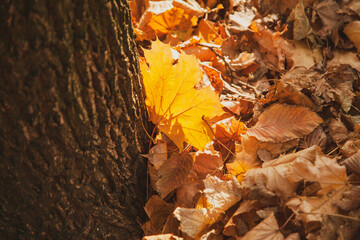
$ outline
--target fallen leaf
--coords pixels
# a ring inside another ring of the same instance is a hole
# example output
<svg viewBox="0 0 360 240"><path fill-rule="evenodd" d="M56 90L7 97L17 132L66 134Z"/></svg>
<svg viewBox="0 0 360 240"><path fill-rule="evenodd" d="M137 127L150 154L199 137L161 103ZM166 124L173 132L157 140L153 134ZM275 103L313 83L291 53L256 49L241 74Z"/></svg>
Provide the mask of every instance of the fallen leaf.
<svg viewBox="0 0 360 240"><path fill-rule="evenodd" d="M332 118L329 124L329 132L332 138L335 142L335 143L339 144L349 139L349 133L347 129L344 124L340 121Z"/></svg>
<svg viewBox="0 0 360 240"><path fill-rule="evenodd" d="M194 155L194 157L195 161L193 166L193 170L197 175L200 179L205 179L208 174L213 175L218 172L221 172L223 165L223 161L218 152L214 150L213 145L206 145L209 147L203 151L198 151L192 155Z"/></svg>
<svg viewBox="0 0 360 240"><path fill-rule="evenodd" d="M249 231L247 224L242 220L242 216L243 214L251 211L252 210L257 209L257 201L255 200L243 200L240 205L239 207L227 223L224 228L223 233L226 236L233 236L233 237L246 235L244 234ZM243 234L239 234L238 229L240 228L242 231L244 227L247 231ZM247 226L239 226L240 224L245 225Z"/></svg>
<svg viewBox="0 0 360 240"><path fill-rule="evenodd" d="M144 208L150 220L150 229L146 229L152 233L150 234L157 234L161 233L163 227L169 215L170 216L174 210L174 204L167 203L160 198L159 196L155 195L153 195L147 202Z"/></svg>
<svg viewBox="0 0 360 240"><path fill-rule="evenodd" d="M265 110L254 127L248 129L247 132L248 136L253 136L262 141L267 142L282 142L296 138L299 138L303 136L312 132L319 123L323 122L321 118L315 113L304 107L300 107L285 105L275 104Z"/></svg>
<svg viewBox="0 0 360 240"><path fill-rule="evenodd" d="M359 54L360 52L360 22L359 20L348 23L345 27L343 31L347 36L355 45L358 51Z"/></svg>
<svg viewBox="0 0 360 240"><path fill-rule="evenodd" d="M284 103L298 105L302 106L307 107L313 110L317 110L315 105L306 95L299 91L296 87L289 83L284 83L280 81L279 81L269 88L269 92L266 95L265 99L262 100L262 103L266 104L272 102L279 101L279 103Z"/></svg>
<svg viewBox="0 0 360 240"><path fill-rule="evenodd" d="M280 232L278 224L276 219L273 213L271 213L266 219L261 222L247 233L245 235L242 239L243 240L283 240L284 238L283 234Z"/></svg>
<svg viewBox="0 0 360 240"><path fill-rule="evenodd" d="M234 176L230 181L224 181L219 179L219 178L208 175L204 182L205 188L204 192L208 202L211 206L211 209L216 210L220 214L225 211L241 199L242 195L242 189L239 183Z"/></svg>
<svg viewBox="0 0 360 240"><path fill-rule="evenodd" d="M158 170L160 167L167 159L168 152L167 151L167 144L164 142L160 142L151 148L148 154L148 158L151 164L153 164L156 170Z"/></svg>
<svg viewBox="0 0 360 240"><path fill-rule="evenodd" d="M153 40L157 37L162 37L168 34L175 35L177 39L183 40L187 37L192 33L192 27L196 25L198 17L202 14L197 14L196 11L190 11L182 6L174 4L178 1L149 1L149 6L143 14L140 20L137 28L145 33L143 38L147 40Z"/></svg>
<svg viewBox="0 0 360 240"><path fill-rule="evenodd" d="M346 211L349 211L354 209L360 206L360 186L352 186L349 191L345 191L343 194L344 197L337 203L337 206Z"/></svg>
<svg viewBox="0 0 360 240"><path fill-rule="evenodd" d="M310 25L309 21L305 13L305 11L303 1L300 1L296 6L294 10L294 39L296 40L300 40L306 38L312 33L312 29Z"/></svg>
<svg viewBox="0 0 360 240"><path fill-rule="evenodd" d="M345 168L337 163L336 159L327 157L321 153L320 148L314 145L313 147L291 154L286 155L274 160L264 163L262 168L251 169L246 172L243 182L245 187L250 190L265 188L274 193L282 199L287 199L292 196L296 195L295 190L301 180L303 180L320 183L321 189L317 194L324 194L332 189L336 189L344 187L348 181Z"/></svg>
<svg viewBox="0 0 360 240"><path fill-rule="evenodd" d="M162 43L158 40L152 43L152 50L144 50L145 57L150 66L148 67L145 62L141 62L141 69L143 76L146 94L146 103L151 121L177 145L180 150L182 150L184 141L200 149L204 149L205 145L212 140L213 136L211 129L203 118L211 118L224 113L221 107L218 97L209 87L197 90L193 87L201 80L201 71L196 58L182 53L176 65L172 65L173 60L170 46Z"/></svg>
<svg viewBox="0 0 360 240"><path fill-rule="evenodd" d="M354 173L360 174L360 150L358 150L357 153L356 153L342 162L342 164L346 166L347 169Z"/></svg>
<svg viewBox="0 0 360 240"><path fill-rule="evenodd" d="M191 237L194 238L202 231L208 226L212 224L215 220L211 215L209 210L204 208L200 209L190 208L181 208L179 207L175 209L174 214L176 218L180 221L180 227L181 231L185 233Z"/></svg>
<svg viewBox="0 0 360 240"><path fill-rule="evenodd" d="M183 238L176 236L172 234L159 234L161 235L145 236L144 236L142 240L183 240Z"/></svg>
<svg viewBox="0 0 360 240"><path fill-rule="evenodd" d="M242 139L242 143L239 149L236 153L235 159L231 162L226 164L226 167L229 173L230 174L236 177L239 182L241 182L246 171L252 168L254 168L258 167L257 158L258 142L256 138L255 137L247 136L242 136L241 139Z"/></svg>
<svg viewBox="0 0 360 240"><path fill-rule="evenodd" d="M179 187L186 178L190 172L192 168L193 164L193 159L187 151L183 151L182 153L176 153L172 154L170 158L165 161L161 166L158 172L159 179L156 183L156 189L160 194L163 199L172 191Z"/></svg>
<svg viewBox="0 0 360 240"><path fill-rule="evenodd" d="M204 194L205 194L208 208L183 208L179 207L175 209L174 214L176 218L180 221L180 227L181 231L187 234L191 237L195 237L206 228L218 220L222 213L225 211L241 199L242 195L242 189L239 182L233 177L231 180L227 181L220 180L219 178L208 175L204 182L205 187Z"/></svg>

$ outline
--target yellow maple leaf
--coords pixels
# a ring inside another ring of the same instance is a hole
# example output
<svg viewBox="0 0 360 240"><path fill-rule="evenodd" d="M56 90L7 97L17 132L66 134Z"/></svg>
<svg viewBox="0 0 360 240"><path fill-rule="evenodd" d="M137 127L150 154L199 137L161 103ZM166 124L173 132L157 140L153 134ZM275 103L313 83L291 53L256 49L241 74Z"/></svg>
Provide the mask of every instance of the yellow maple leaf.
<svg viewBox="0 0 360 240"><path fill-rule="evenodd" d="M198 61L195 57L181 53L177 64L173 65L173 59L170 46L157 40L152 43L152 50L144 50L145 57L149 66L144 62L141 63L141 67L146 95L146 103L149 114L150 120L164 133L182 150L184 141L202 150L204 149L205 145L213 139L213 135L208 123L203 120L224 114L218 96L208 87L199 90L195 89L195 85L200 81L202 74Z"/></svg>

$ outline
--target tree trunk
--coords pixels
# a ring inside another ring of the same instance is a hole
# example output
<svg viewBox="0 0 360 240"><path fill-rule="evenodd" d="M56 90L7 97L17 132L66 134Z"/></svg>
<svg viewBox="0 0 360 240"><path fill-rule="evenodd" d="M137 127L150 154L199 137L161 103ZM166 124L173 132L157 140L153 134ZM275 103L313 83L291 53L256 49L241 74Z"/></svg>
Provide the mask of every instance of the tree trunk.
<svg viewBox="0 0 360 240"><path fill-rule="evenodd" d="M140 221L145 220L143 208L146 196L146 166L139 153L144 152L148 141L141 121L147 119L143 101L143 92L141 88L137 53L127 0L46 0L2 0L0 7L0 234L2 239L134 239L141 238Z"/></svg>

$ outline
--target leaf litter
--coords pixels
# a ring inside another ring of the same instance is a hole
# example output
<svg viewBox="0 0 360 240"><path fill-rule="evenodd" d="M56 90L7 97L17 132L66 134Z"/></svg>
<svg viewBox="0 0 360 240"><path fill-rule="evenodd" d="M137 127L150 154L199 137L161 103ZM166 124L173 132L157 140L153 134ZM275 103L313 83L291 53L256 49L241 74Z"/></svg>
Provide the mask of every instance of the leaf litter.
<svg viewBox="0 0 360 240"><path fill-rule="evenodd" d="M152 144L143 156L148 158L148 200L145 207L149 220L142 225L146 239L356 239L360 234L360 83L359 79L360 65L359 47L360 6L358 1L312 0L271 1L167 0L162 1L132 0L130 4L135 32L138 42L149 121L153 122Z"/></svg>

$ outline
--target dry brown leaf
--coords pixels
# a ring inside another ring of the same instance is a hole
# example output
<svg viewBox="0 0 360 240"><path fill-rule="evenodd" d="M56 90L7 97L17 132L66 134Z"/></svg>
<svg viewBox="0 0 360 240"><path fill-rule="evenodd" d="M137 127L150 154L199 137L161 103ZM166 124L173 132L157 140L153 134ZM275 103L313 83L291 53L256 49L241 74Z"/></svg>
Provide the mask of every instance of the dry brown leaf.
<svg viewBox="0 0 360 240"><path fill-rule="evenodd" d="M301 40L305 38L308 38L311 33L312 33L312 29L310 25L309 21L305 13L305 11L303 1L300 1L296 6L294 10L294 39L297 40Z"/></svg>
<svg viewBox="0 0 360 240"><path fill-rule="evenodd" d="M360 186L352 186L350 190L349 191L345 191L343 194L344 197L337 203L337 206L346 211L349 211L354 209L360 206Z"/></svg>
<svg viewBox="0 0 360 240"><path fill-rule="evenodd" d="M276 219L273 213L271 213L266 219L261 222L247 233L246 234L242 239L243 240L283 240L284 238L283 234L280 232L278 224Z"/></svg>
<svg viewBox="0 0 360 240"><path fill-rule="evenodd" d="M323 26L322 27L318 32L317 30L317 35L321 36L321 37L325 38L330 35L333 39L336 46L337 43L336 39L338 39L338 29L342 23L341 19L342 19L341 15L337 14L340 8L336 1L334 0L324 0L326 1L316 2L313 7L316 12L321 20Z"/></svg>
<svg viewBox="0 0 360 240"><path fill-rule="evenodd" d="M244 186L250 190L255 190L261 188L265 188L273 192L282 199L286 199L292 196L296 195L295 190L299 182L303 180L320 183L321 189L318 193L321 194L325 194L331 190L344 187L348 181L345 168L337 163L336 159L329 158L322 154L319 147L315 146L312 147L293 154L288 154L275 160L264 163L262 168L248 170L244 177Z"/></svg>
<svg viewBox="0 0 360 240"><path fill-rule="evenodd" d="M241 134L245 134L247 129L245 125L241 122L232 117L229 118L225 119L217 123L215 127L215 133L214 133L216 140L215 149L220 151L222 157L224 161L230 156L235 153L235 142L240 143L241 139Z"/></svg>
<svg viewBox="0 0 360 240"><path fill-rule="evenodd" d="M193 166L193 170L197 175L200 179L205 179L208 174L213 175L217 173L221 172L223 165L223 161L221 157L220 156L219 152L215 151L212 144L208 144L204 151L198 151L192 155L194 155L194 157L195 161Z"/></svg>
<svg viewBox="0 0 360 240"><path fill-rule="evenodd" d="M318 197L299 197L291 199L285 204L295 212L297 216L301 219L304 225L306 233L311 232L321 227L321 223L324 215L331 214L338 214L338 209L335 204L341 199L345 187L344 187L338 191L333 191L329 194Z"/></svg>
<svg viewBox="0 0 360 240"><path fill-rule="evenodd" d="M192 168L193 164L193 159L191 155L186 151L181 152L183 153L176 153L172 154L170 158L165 161L161 166L158 172L159 179L156 183L156 189L160 194L163 199L172 191L179 187L186 178L190 172Z"/></svg>
<svg viewBox="0 0 360 240"><path fill-rule="evenodd" d="M178 207L192 208L196 206L197 201L201 195L201 191L204 187L203 181L197 178L193 174L189 174L188 178L183 182L181 186L177 188L176 193L176 202Z"/></svg>
<svg viewBox="0 0 360 240"><path fill-rule="evenodd" d="M302 106L307 107L313 110L317 110L315 105L306 95L299 91L296 87L289 83L284 83L280 81L279 81L269 88L269 92L266 95L265 99L261 100L263 101L261 102L265 104L273 102L278 101L281 103L284 103L298 105Z"/></svg>
<svg viewBox="0 0 360 240"><path fill-rule="evenodd" d="M324 132L322 127L320 126L318 126L313 132L309 134L305 137L304 142L301 142L300 145L301 148L306 148L311 147L315 145L319 146L322 150L324 150L326 145L327 139L326 135Z"/></svg>
<svg viewBox="0 0 360 240"><path fill-rule="evenodd" d="M183 208L179 207L175 209L174 214L180 222L180 227L181 231L187 234L191 237L195 237L207 227L213 223L217 221L221 214L241 199L242 195L242 189L239 183L234 176L230 181L224 181L219 179L219 178L208 175L204 182L205 188L204 192L208 203L207 204L209 208L193 209L195 208Z"/></svg>
<svg viewBox="0 0 360 240"><path fill-rule="evenodd" d="M349 133L347 129L344 124L340 121L335 119L332 119L329 124L329 132L332 138L335 142L335 143L339 144L349 139Z"/></svg>
<svg viewBox="0 0 360 240"><path fill-rule="evenodd" d="M343 31L348 37L355 45L358 51L359 54L360 52L360 21L358 20L356 21L355 21L348 23L345 27Z"/></svg>
<svg viewBox="0 0 360 240"><path fill-rule="evenodd" d="M286 69L290 69L293 65L292 56L295 51L294 45L281 37L281 33L278 32L274 33L267 29L259 25L255 25L257 26L251 28L255 31L254 34L253 39L260 45L260 49L264 56L264 59L268 61L277 71L282 71Z"/></svg>
<svg viewBox="0 0 360 240"><path fill-rule="evenodd" d="M151 164L154 165L155 169L158 170L163 163L167 160L167 144L164 142L160 142L151 148L148 154L148 158Z"/></svg>
<svg viewBox="0 0 360 240"><path fill-rule="evenodd" d="M348 158L343 162L341 163L345 165L347 169L354 173L360 174L360 150L358 150L355 154Z"/></svg>
<svg viewBox="0 0 360 240"><path fill-rule="evenodd" d="M285 105L275 104L270 107L260 116L258 121L254 127L248 129L247 133L249 136L253 136L262 141L267 142L282 142L293 139L301 137L312 132L319 123L323 122L321 118L315 113L306 108L302 107L291 106Z"/></svg>
<svg viewBox="0 0 360 240"><path fill-rule="evenodd" d="M147 202L144 209L149 217L150 221L149 228L145 230L147 230L146 234L150 233L153 234L158 234L162 232L162 229L167 219L172 213L174 210L174 204L167 203L160 198L159 196L155 195L153 195Z"/></svg>
<svg viewBox="0 0 360 240"><path fill-rule="evenodd" d="M223 233L226 236L232 236L234 237L239 236L239 230L244 230L242 229L246 227L246 232L242 231L241 231L240 236L246 235L244 234L249 231L248 226L238 226L241 225L247 224L242 222L245 221L241 219L243 213L246 213L257 208L257 201L255 200L243 200L240 205L239 207L227 223L224 228Z"/></svg>

